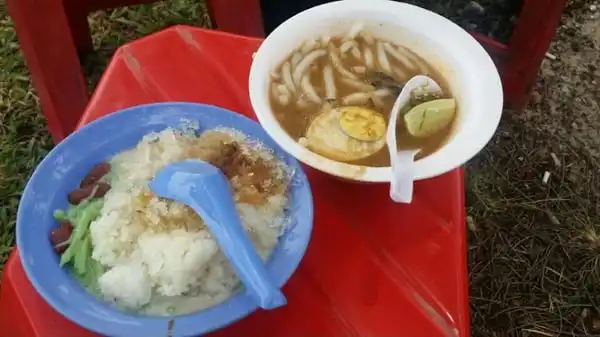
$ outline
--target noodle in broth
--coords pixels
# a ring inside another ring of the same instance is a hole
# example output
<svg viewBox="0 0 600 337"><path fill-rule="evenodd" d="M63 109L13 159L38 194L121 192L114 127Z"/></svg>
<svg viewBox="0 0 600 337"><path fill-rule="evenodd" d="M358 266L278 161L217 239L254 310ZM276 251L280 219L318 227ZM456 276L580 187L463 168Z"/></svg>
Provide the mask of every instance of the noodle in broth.
<svg viewBox="0 0 600 337"><path fill-rule="evenodd" d="M441 86L444 94L440 97L416 98L402 111L401 115L417 104L439 98L451 98L448 86L444 78L424 60L406 48L372 36L364 31L358 23L344 36L326 37L307 41L289 55L272 75L270 86L270 103L276 118L286 132L294 139L303 144L307 142L304 138L311 123L325 110L334 107L358 107L371 109L381 114L387 124L392 107L404 83L416 75L426 75L432 78ZM403 119L399 118L397 126L397 150L414 149L422 149L417 158L428 156L443 146L450 134L453 122L437 133L426 137L415 137L408 133ZM389 152L383 148L373 154L358 160L349 160L348 163L375 167L390 166Z"/></svg>

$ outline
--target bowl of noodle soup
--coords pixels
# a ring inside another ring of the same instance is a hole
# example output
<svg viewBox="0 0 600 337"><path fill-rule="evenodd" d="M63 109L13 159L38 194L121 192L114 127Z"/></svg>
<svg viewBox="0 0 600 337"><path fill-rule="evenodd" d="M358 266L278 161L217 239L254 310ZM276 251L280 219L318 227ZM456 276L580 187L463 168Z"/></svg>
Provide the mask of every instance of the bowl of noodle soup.
<svg viewBox="0 0 600 337"><path fill-rule="evenodd" d="M390 182L389 158L383 139L357 139L346 132L340 118L349 115L376 118L384 125L397 95L403 84L415 75L428 75L440 85L442 92L435 99L443 103L451 102L452 114L439 129L425 137L405 131L411 129L407 112L397 125L398 149L421 149L415 164L415 180L438 176L460 166L477 154L493 136L501 116L503 104L502 86L497 69L488 54L472 36L448 19L416 6L385 0L364 1L358 0L344 0L313 7L294 16L275 29L264 41L254 56L249 79L250 99L259 121L269 135L286 151L304 163L320 171L347 180L367 182ZM413 108L427 100L414 103ZM386 86L388 80L394 84Z"/></svg>

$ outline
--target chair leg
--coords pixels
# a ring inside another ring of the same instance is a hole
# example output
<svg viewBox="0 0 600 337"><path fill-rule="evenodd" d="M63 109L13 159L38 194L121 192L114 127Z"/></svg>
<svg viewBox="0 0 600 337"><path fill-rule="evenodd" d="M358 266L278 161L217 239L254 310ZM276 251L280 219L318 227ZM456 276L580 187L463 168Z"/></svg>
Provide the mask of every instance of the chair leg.
<svg viewBox="0 0 600 337"><path fill-rule="evenodd" d="M505 74L503 78L507 98L511 98L510 107L519 110L523 109L528 102L530 92L535 84L540 67L547 51L554 36L567 0L528 0L523 2L523 7L508 45L508 52L504 61L503 71Z"/></svg>
<svg viewBox="0 0 600 337"><path fill-rule="evenodd" d="M59 141L73 131L87 103L89 97L70 27L61 0L9 0L6 4L10 15L14 22L16 33L36 90L39 97L42 112L47 120L48 128L55 142Z"/></svg>
<svg viewBox="0 0 600 337"><path fill-rule="evenodd" d="M93 44L91 36L90 26L88 20L88 13L87 9L83 7L79 1L75 3L68 3L65 8L72 37L78 52L80 55L84 55L93 52Z"/></svg>
<svg viewBox="0 0 600 337"><path fill-rule="evenodd" d="M220 30L232 33L249 36L258 37L264 37L264 30L260 4L260 0L208 0L207 5L209 13L214 25ZM233 13L245 13L242 15L237 15Z"/></svg>

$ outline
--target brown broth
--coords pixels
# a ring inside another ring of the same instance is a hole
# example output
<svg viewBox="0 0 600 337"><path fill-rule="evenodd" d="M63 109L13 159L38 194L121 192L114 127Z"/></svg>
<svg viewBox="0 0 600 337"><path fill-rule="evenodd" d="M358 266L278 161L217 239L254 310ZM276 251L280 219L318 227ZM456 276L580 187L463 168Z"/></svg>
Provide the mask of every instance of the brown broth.
<svg viewBox="0 0 600 337"><path fill-rule="evenodd" d="M297 140L303 137L312 120L320 114L322 106L304 99L302 94L291 99L290 104L282 105L279 101L273 86L284 83L284 81L272 79L271 86L270 103L276 118L283 128L292 138ZM397 144L398 150L414 149L421 148L421 152L417 156L417 160L433 153L443 146L450 135L453 123L443 130L434 135L424 139L412 137L406 130L403 118L399 117L397 127ZM412 53L413 57L419 59L422 65L428 65L425 71L407 67L396 59L388 55L388 59L391 69L399 69L406 75L402 77L396 71L389 74L396 82L404 83L414 76L421 74L427 75L433 79L442 87L444 95L440 98L450 98L450 91L446 80L422 59ZM324 68L332 63L328 51L326 55L319 58L311 64L308 71L310 75L310 82L320 98L325 102L325 83L323 74ZM376 167L385 167L391 165L387 147L366 158L348 163ZM379 106L375 105L372 99L358 106L366 107L380 112L388 123L390 112L397 96L392 94L381 99ZM361 60L355 59L349 51L346 56L341 58L344 68L352 72L365 84L371 83L366 75L362 75L354 71L355 67L366 67L364 60L364 53L361 52ZM337 98L335 104L341 106L341 98L360 91L344 82L341 74L334 68L334 80L337 91ZM362 52L368 46L373 52L373 72L381 72L377 61L375 43L369 44L363 37L359 36L354 39ZM284 64L288 62L297 64L299 57L294 55L300 53L301 47L286 59L277 70L281 70ZM339 48L344 42L344 38L333 38L328 42L334 45L339 54ZM302 91L297 84L297 92ZM303 104L298 104L298 100L303 100Z"/></svg>

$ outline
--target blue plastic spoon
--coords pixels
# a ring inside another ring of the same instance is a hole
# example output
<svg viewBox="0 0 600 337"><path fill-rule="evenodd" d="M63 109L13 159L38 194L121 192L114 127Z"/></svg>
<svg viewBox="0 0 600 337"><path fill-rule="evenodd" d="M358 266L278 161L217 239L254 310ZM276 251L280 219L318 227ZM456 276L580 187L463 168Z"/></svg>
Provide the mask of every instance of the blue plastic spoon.
<svg viewBox="0 0 600 337"><path fill-rule="evenodd" d="M273 309L286 304L286 299L280 289L273 284L263 263L245 233L236 211L228 180L218 168L205 162L197 160L188 160L168 165L159 171L149 185L152 191L159 196L179 202L187 205L200 215L223 252L232 265L236 273L259 306L264 309Z"/></svg>

